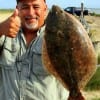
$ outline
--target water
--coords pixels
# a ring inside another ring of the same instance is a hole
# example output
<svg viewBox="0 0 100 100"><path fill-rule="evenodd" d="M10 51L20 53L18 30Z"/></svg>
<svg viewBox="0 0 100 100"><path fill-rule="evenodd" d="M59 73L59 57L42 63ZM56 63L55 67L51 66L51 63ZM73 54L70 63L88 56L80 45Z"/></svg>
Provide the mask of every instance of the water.
<svg viewBox="0 0 100 100"><path fill-rule="evenodd" d="M89 8L90 12L92 12L93 14L93 12L97 14L100 14L100 8Z"/></svg>

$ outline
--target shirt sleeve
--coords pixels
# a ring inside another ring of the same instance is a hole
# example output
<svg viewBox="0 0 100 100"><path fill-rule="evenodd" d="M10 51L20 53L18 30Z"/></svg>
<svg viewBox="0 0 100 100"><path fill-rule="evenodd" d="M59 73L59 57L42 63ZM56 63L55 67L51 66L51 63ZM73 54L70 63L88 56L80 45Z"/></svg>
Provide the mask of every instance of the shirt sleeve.
<svg viewBox="0 0 100 100"><path fill-rule="evenodd" d="M0 48L3 44L5 39L5 36L3 34L0 38Z"/></svg>

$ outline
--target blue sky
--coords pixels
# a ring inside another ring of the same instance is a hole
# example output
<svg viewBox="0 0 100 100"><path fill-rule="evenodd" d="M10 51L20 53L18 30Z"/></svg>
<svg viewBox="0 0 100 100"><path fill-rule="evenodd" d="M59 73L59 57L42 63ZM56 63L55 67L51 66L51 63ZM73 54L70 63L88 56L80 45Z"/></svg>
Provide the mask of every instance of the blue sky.
<svg viewBox="0 0 100 100"><path fill-rule="evenodd" d="M46 0L47 2L48 7L49 7L50 9L53 4L58 5L63 8L70 6L73 6L80 7L81 2L83 2L85 6L85 7L90 8L100 8L100 0ZM16 0L0 0L0 9L5 8L13 8L14 9L16 5Z"/></svg>

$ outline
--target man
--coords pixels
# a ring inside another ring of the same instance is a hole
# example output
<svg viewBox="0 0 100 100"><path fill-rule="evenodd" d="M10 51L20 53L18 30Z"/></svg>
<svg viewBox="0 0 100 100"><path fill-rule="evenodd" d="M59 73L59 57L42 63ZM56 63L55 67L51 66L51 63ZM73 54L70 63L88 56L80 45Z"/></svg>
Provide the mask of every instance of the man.
<svg viewBox="0 0 100 100"><path fill-rule="evenodd" d="M47 6L45 1L43 0L17 0L17 4L16 8L17 8L13 15L3 23L2 22L1 28L5 24L7 27L7 31L2 28L0 32L0 47L3 46L3 50L1 51L0 60L0 100L66 100L67 98L68 93L56 79L45 70L42 64L41 56L42 42L45 27L44 25L44 21L46 17L47 13ZM14 22L15 19L15 24Z"/></svg>

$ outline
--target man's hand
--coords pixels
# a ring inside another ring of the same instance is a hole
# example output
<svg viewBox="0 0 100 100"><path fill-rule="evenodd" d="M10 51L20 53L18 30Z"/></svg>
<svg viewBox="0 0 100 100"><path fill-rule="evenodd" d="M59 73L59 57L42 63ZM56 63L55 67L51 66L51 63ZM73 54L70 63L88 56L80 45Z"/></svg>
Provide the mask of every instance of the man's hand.
<svg viewBox="0 0 100 100"><path fill-rule="evenodd" d="M10 17L6 20L4 22L0 23L0 36L3 35L5 35L13 38L16 37L17 34L21 25L20 19L18 15L18 9L15 9L14 13L10 16L12 17Z"/></svg>

